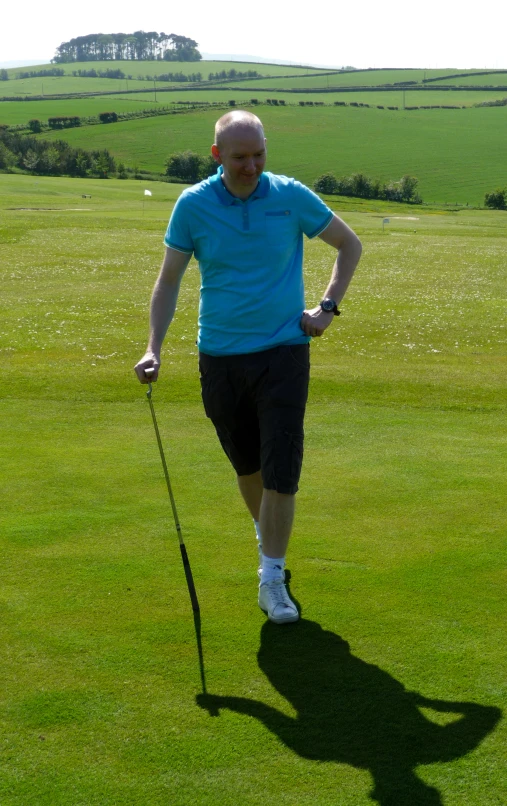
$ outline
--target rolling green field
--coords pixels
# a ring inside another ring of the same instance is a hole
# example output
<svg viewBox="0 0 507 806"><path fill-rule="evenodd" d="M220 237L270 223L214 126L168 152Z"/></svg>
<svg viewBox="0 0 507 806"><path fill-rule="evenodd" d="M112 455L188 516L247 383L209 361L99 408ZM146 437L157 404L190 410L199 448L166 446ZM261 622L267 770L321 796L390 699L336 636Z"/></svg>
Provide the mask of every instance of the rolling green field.
<svg viewBox="0 0 507 806"><path fill-rule="evenodd" d="M104 92L111 93L137 89L142 90L153 85L143 80L85 78L68 76L20 79L3 82L0 88L1 97L11 97L78 94L97 92ZM160 86L173 86L167 84Z"/></svg>
<svg viewBox="0 0 507 806"><path fill-rule="evenodd" d="M97 116L101 112L113 109L117 112L137 111L141 108L159 107L186 102L192 103L203 102L225 104L232 99L240 106L248 104L253 96L261 103L273 98L296 107L300 101L322 102L326 105L332 105L336 102L353 103L363 103L371 105L396 106L402 110L404 106L423 106L442 105L473 106L479 103L505 98L505 91L495 90L451 93L436 89L422 93L401 90L385 92L342 92L319 94L308 92L287 93L283 92L253 90L247 93L239 90L232 84L228 89L196 90L176 90L164 93L158 86L156 94L152 91L133 94L117 94L87 98L70 98L29 101L0 101L0 124L13 125L27 123L29 119L36 118L46 121L50 116L61 115Z"/></svg>
<svg viewBox="0 0 507 806"><path fill-rule="evenodd" d="M469 85L490 86L488 85L496 86L498 85L507 86L507 71L502 71L504 72L491 73L484 75L470 75L446 79L441 82L450 85L465 86ZM434 82L438 84L439 82Z"/></svg>
<svg viewBox="0 0 507 806"><path fill-rule="evenodd" d="M460 85L461 81L465 84L505 84L507 80L507 73L465 77L461 79L446 79L446 71L414 70L374 70L337 73L328 72L322 75L303 76L305 75L278 78L274 76L264 79L247 79L237 83L241 86L250 86L261 85L266 79L270 84L292 88L320 87L324 88L337 86L348 87L364 86L368 87L393 84L405 81L413 81L424 87L423 79L442 76L442 83ZM457 72L449 70L451 74Z"/></svg>
<svg viewBox="0 0 507 806"><path fill-rule="evenodd" d="M270 625L256 605L256 547L252 524L241 506L233 477L200 404L195 341L199 279L195 263L190 264L164 354L161 377L153 393L183 531L201 604L203 667L208 697L203 697L194 626L147 401L131 369L145 349L149 295L160 264L165 224L181 188L163 184L0 175L1 346L4 381L0 397L2 500L1 522L0 797L1 806L116 806L121 803L160 806L259 806L259 795L284 806L498 806L507 802L506 745L506 553L505 268L507 214L477 211L447 212L348 200L345 216L365 246L361 264L334 328L312 344L312 384L306 427L306 450L296 524L288 558L292 592L302 605L302 621L285 629ZM331 269L332 251L318 239L306 244L305 274L308 304L320 299ZM154 193L143 205L145 186Z"/></svg>
<svg viewBox="0 0 507 806"><path fill-rule="evenodd" d="M94 70L120 69L127 75L132 75L134 79L140 75L144 76L172 72L181 72L187 75L196 72L200 72L207 78L209 72L229 71L233 68L239 71L254 70L264 76L314 73L316 75L322 72L322 68L306 67L295 67L287 65L278 65L272 64L206 60L202 60L198 62L169 62L162 60L149 61L145 60L109 60L79 63L68 63L55 65L49 64L19 68L10 68L8 72L11 79L15 77L21 70L36 70L49 69L55 66L64 70L67 77L72 75L73 71L80 69L96 69ZM435 75L440 75L440 71L435 71Z"/></svg>
<svg viewBox="0 0 507 806"><path fill-rule="evenodd" d="M418 177L421 196L427 202L443 202L479 205L483 203L485 193L501 185L506 169L504 139L507 108L445 110L428 110L424 112L390 112L386 110L326 107L311 108L263 106L260 113L265 125L268 141L270 170L293 176L310 185L324 172L345 175L360 171L383 180L398 179L406 173ZM44 137L67 140L72 146L93 149L109 148L114 155L130 165L135 164L144 170L163 171L165 161L171 153L188 149L207 154L210 148L216 111L210 110L169 117L161 117L50 133Z"/></svg>
<svg viewBox="0 0 507 806"><path fill-rule="evenodd" d="M139 89L144 89L147 85L146 80L138 80L139 76L149 76L180 72L187 75L200 72L206 81L210 72L228 71L234 68L239 71L255 70L263 76L281 76L307 74L317 75L322 71L317 68L302 68L287 66L210 61L192 62L139 61L106 61L56 65L59 68L65 70L65 75L20 79L15 77L22 71L35 71L45 69L51 69L54 65L42 65L25 68L12 68L7 71L10 77L8 81L0 82L0 97L40 95L57 95L96 92L110 92ZM85 78L73 76L72 72L81 69L101 71L109 69L118 69L123 71L126 76L131 75L131 79ZM181 83L160 82L160 86L181 86Z"/></svg>
<svg viewBox="0 0 507 806"><path fill-rule="evenodd" d="M143 108L167 106L172 102L171 96L164 96L163 102L155 102L153 94L146 93L141 97L137 95L131 96L112 96L112 98L100 96L95 98L34 101L28 103L24 101L8 101L0 103L0 123L11 125L27 123L30 119L34 118L45 121L52 116L64 115L68 116L77 115L84 117L98 116L101 112L109 111L114 100L114 110L118 113L137 111Z"/></svg>

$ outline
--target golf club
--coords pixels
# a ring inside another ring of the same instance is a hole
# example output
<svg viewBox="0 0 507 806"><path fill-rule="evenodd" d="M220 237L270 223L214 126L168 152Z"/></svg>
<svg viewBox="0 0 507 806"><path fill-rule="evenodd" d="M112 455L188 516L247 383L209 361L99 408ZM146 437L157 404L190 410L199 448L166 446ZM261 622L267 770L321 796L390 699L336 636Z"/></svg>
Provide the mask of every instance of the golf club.
<svg viewBox="0 0 507 806"><path fill-rule="evenodd" d="M175 503L162 444L156 418L152 400L152 383L148 384L147 398L149 403L159 449L168 491L176 528L188 588L194 614L199 614L200 610L187 552L183 541L182 534ZM198 624L196 620L196 631L200 653L200 659L202 659L202 650L200 646L200 618ZM155 371L152 367L145 369L145 375L149 378ZM202 665L201 667L201 673L203 678Z"/></svg>

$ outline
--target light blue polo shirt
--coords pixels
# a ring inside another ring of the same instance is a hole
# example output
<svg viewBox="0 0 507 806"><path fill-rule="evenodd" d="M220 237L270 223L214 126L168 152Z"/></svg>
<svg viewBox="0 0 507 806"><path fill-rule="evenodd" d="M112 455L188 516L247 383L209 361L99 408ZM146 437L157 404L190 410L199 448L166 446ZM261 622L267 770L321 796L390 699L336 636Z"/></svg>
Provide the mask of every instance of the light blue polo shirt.
<svg viewBox="0 0 507 806"><path fill-rule="evenodd" d="M175 205L164 240L166 246L185 253L193 253L198 261L201 275L198 344L200 352L215 356L251 353L281 345L306 343L310 340L300 328L300 320L305 307L303 275L303 234L310 238L317 236L327 227L334 214L316 194L296 180L266 172L262 173L256 190L245 202L235 197L223 186L221 166L216 175L184 191Z"/></svg>

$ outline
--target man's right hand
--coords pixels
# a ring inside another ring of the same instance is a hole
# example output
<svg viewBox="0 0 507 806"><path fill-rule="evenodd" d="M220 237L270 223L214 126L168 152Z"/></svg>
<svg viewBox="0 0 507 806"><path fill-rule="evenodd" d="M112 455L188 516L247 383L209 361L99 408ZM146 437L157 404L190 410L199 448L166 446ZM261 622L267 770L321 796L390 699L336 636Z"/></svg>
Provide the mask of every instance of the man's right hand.
<svg viewBox="0 0 507 806"><path fill-rule="evenodd" d="M141 360L135 365L134 370L140 382L144 384L152 383L157 381L159 369L161 364L160 357L151 351L147 351ZM153 368L154 372L148 376L145 373L145 369Z"/></svg>

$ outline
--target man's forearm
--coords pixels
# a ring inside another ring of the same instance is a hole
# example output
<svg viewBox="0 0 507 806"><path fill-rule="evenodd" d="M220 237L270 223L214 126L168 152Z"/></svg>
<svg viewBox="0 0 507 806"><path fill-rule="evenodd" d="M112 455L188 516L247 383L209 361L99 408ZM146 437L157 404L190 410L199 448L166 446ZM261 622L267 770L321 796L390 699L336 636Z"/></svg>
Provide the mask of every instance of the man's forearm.
<svg viewBox="0 0 507 806"><path fill-rule="evenodd" d="M162 345L169 326L173 318L179 291L180 281L173 281L169 282L159 277L155 285L152 296L150 308L150 335L147 349L159 356Z"/></svg>
<svg viewBox="0 0 507 806"><path fill-rule="evenodd" d="M339 305L345 294L353 276L361 255L362 247L358 238L353 238L341 247L338 253L333 269L331 278L325 293L325 297L330 297Z"/></svg>

